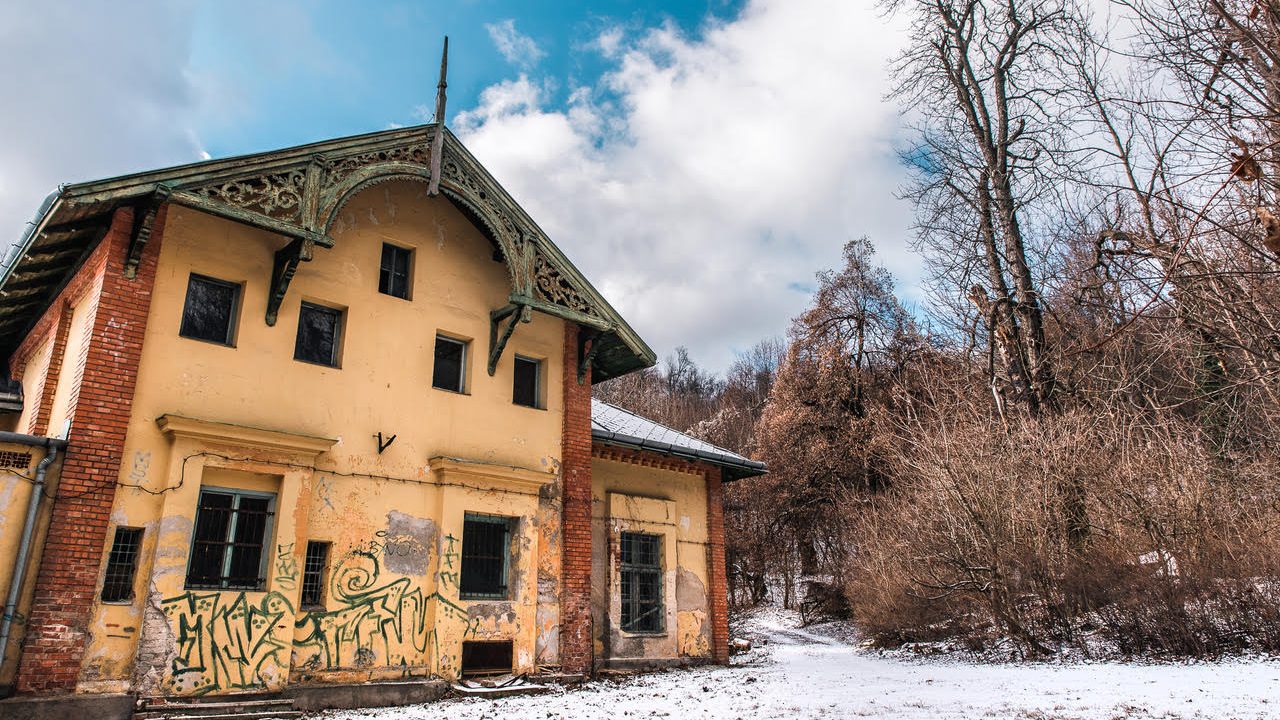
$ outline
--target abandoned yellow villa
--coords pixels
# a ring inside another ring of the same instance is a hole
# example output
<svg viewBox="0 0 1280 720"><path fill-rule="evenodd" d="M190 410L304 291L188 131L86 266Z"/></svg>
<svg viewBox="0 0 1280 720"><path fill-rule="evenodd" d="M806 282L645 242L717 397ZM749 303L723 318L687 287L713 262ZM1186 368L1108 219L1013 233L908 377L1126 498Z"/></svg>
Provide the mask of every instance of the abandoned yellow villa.
<svg viewBox="0 0 1280 720"><path fill-rule="evenodd" d="M22 697L52 696L98 702L86 717L129 717L138 703L250 692L312 708L433 698L443 681L490 672L579 676L605 669L728 660L722 482L765 472L763 465L590 398L592 384L653 365L654 353L447 128L434 123L64 187L45 202L0 282L0 347L11 379L0 398L0 586L5 601L0 686Z"/></svg>

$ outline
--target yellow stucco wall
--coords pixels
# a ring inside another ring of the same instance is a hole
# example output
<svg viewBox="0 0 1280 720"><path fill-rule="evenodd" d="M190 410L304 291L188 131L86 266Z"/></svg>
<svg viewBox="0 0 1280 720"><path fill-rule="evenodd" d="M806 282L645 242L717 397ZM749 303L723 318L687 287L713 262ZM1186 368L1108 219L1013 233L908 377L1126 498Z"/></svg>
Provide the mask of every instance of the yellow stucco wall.
<svg viewBox="0 0 1280 720"><path fill-rule="evenodd" d="M16 559L30 499L35 487L36 468L47 452L44 448L14 443L0 443L0 607L2 607L10 591ZM22 638L35 584L35 578L49 521L51 505L47 498L56 494L61 463L61 454L45 472L45 500L41 501L32 538L31 548L23 578L23 587L10 633L9 645L0 669L0 688L12 685L17 666L18 647ZM20 462L23 456L27 456L26 463Z"/></svg>
<svg viewBox="0 0 1280 720"><path fill-rule="evenodd" d="M509 277L487 241L446 199L426 197L424 185L407 181L379 184L352 198L333 229L334 249L316 248L314 261L300 265L274 327L264 322L273 253L286 242L277 236L176 206L170 207L163 241L112 524L146 529L134 602L96 605L79 690L185 694L279 687L289 681L352 680L457 673L463 639L512 639L516 670L532 671L536 663L539 567L558 554L557 515L538 491L553 484L560 454L563 321L538 314L517 328L492 378L486 372L490 311L506 304ZM277 494L268 581L262 592L206 591L184 587L198 488L239 483ZM463 517L468 510L518 518L510 600L466 603L458 598L456 571ZM178 336L188 278L191 272L243 284L234 349ZM344 309L341 369L292 360L301 300ZM430 387L436 332L469 339L467 395ZM299 602L302 559L308 539L332 542L325 610L304 611ZM412 300L378 294L378 267L384 240L414 250ZM546 410L512 405L512 357L542 358ZM161 415L228 424L224 430L160 429ZM428 463L442 457L466 459L461 470ZM377 433L397 439L379 455ZM317 453L307 443L325 439L333 443Z"/></svg>
<svg viewBox="0 0 1280 720"><path fill-rule="evenodd" d="M593 490L593 547L606 549L593 557L592 601L597 658L626 659L709 658L711 654L711 624L709 618L707 551L707 495L704 475L639 465L595 457L592 464ZM666 617L662 634L632 634L619 629L620 603L618 540L621 532L641 532L662 535L664 608Z"/></svg>

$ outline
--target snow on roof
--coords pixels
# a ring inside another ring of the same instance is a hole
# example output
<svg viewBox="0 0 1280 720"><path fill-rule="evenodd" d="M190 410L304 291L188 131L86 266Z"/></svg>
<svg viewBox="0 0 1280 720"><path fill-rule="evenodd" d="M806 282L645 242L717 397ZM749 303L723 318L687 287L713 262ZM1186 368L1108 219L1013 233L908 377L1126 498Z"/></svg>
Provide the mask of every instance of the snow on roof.
<svg viewBox="0 0 1280 720"><path fill-rule="evenodd" d="M762 474L767 470L765 464L703 441L609 403L592 398L592 437L602 442L707 462L727 469L726 479L748 477Z"/></svg>

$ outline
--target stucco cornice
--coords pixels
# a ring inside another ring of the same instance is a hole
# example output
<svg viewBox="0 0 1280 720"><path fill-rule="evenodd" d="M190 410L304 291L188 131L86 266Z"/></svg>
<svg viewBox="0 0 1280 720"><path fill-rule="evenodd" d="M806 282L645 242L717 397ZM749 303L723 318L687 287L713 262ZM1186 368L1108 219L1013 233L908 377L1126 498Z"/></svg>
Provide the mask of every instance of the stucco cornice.
<svg viewBox="0 0 1280 720"><path fill-rule="evenodd" d="M440 481L455 482L473 487L480 490L498 489L527 494L537 494L542 487L554 479L554 473L523 468L441 456L429 459L429 469Z"/></svg>
<svg viewBox="0 0 1280 720"><path fill-rule="evenodd" d="M338 440L198 419L166 413L155 420L162 432L172 437L188 438L238 447L245 447L310 455L317 455L331 448Z"/></svg>

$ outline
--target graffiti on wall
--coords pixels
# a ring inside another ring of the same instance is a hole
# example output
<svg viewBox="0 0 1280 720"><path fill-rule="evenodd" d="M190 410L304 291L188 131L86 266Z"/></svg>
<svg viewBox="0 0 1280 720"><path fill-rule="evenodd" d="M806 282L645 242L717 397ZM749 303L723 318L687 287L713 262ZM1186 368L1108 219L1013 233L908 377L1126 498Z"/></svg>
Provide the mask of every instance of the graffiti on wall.
<svg viewBox="0 0 1280 720"><path fill-rule="evenodd" d="M283 590L294 590L296 586L298 573L298 564L293 551L294 543L277 545L277 554L275 560L275 581Z"/></svg>
<svg viewBox="0 0 1280 720"><path fill-rule="evenodd" d="M175 651L166 685L175 694L202 694L215 691L262 689L281 685L288 673L291 647L287 624L278 627L277 623L287 615L292 616L293 610L287 598L277 592L266 592L258 602L250 602L245 592L234 593L190 591L163 601L161 607L175 634Z"/></svg>

